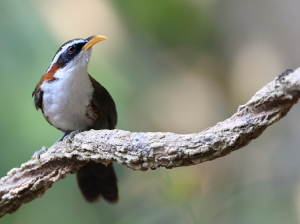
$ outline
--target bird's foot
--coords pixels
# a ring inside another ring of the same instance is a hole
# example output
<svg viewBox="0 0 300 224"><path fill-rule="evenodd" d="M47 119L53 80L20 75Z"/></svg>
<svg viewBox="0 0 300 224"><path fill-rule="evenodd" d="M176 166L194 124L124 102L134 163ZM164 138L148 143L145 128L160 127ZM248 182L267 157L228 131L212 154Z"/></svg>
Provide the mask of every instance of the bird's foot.
<svg viewBox="0 0 300 224"><path fill-rule="evenodd" d="M44 146L43 146L41 150L37 151L33 154L32 159L36 159L37 164L41 167L41 164L39 160L40 159L40 155L48 151L48 148Z"/></svg>
<svg viewBox="0 0 300 224"><path fill-rule="evenodd" d="M72 142L75 135L83 131L81 130L75 130L77 131L72 131L71 133L67 135L63 138L63 142L66 148L67 152L71 153L70 152L70 151L67 145L67 144Z"/></svg>

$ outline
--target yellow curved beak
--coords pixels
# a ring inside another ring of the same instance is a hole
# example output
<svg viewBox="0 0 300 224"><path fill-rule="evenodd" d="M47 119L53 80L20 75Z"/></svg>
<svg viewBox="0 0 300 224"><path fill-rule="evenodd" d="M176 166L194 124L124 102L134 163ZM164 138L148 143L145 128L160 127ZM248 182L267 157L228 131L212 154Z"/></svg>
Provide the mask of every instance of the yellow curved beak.
<svg viewBox="0 0 300 224"><path fill-rule="evenodd" d="M108 38L104 36L98 35L91 37L88 43L85 44L82 49L85 51L90 48L95 44L99 42L104 40L108 40Z"/></svg>

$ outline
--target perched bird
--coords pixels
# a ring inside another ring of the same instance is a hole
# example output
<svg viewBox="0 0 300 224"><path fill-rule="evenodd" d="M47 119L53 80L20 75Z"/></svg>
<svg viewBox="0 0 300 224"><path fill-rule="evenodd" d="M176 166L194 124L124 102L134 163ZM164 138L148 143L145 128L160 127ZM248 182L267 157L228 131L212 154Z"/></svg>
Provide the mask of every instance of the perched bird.
<svg viewBox="0 0 300 224"><path fill-rule="evenodd" d="M88 74L87 69L91 53L92 46L100 41L107 40L106 36L92 36L86 39L74 39L67 42L61 46L55 55L49 67L36 86L32 94L36 109L41 109L45 118L50 124L64 133L62 137L56 142L64 141L66 145L70 142L76 133L91 129L114 129L117 122L117 115L115 103L109 93L104 87ZM89 202L96 202L101 196L110 203L116 203L118 200L118 194L117 179L112 164L105 165L91 161L76 172L78 185L85 199ZM38 164L40 165L39 159L41 154L48 150L44 147L39 151L34 154Z"/></svg>

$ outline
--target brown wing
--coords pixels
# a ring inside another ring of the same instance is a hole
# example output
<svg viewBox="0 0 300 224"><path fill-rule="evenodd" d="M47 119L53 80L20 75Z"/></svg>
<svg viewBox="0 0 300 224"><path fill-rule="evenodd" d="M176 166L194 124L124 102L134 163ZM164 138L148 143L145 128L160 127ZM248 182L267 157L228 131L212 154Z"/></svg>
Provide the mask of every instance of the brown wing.
<svg viewBox="0 0 300 224"><path fill-rule="evenodd" d="M42 106L43 102L43 92L39 87L39 83L35 88L32 94L32 97L34 97L34 103L37 111L39 109L43 110Z"/></svg>
<svg viewBox="0 0 300 224"><path fill-rule="evenodd" d="M95 202L99 200L101 196L110 203L116 203L118 200L118 193L117 178L113 168L113 164L111 163L107 165L107 166L101 163L97 163L91 160L89 163L79 169L77 173L77 182L82 194L87 201L91 202ZM96 112L97 110L98 119L91 128L94 129L114 129L116 125L117 121L117 116L116 107L114 102L112 98L108 92L103 86L90 76L89 76L93 86L94 90L92 101L91 103Z"/></svg>
<svg viewBox="0 0 300 224"><path fill-rule="evenodd" d="M95 123L92 128L97 130L102 129L114 129L117 123L117 113L115 104L112 98L109 93L103 86L90 76L89 76L93 86L94 90L91 103L94 108L96 109L98 117L99 117L97 121Z"/></svg>

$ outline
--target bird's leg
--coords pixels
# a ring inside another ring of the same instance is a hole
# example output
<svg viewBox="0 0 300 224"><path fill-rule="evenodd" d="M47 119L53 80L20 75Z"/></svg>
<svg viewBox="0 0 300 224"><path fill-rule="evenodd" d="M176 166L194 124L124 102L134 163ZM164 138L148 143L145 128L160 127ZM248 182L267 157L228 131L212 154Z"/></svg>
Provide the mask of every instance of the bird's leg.
<svg viewBox="0 0 300 224"><path fill-rule="evenodd" d="M42 149L38 151L37 151L33 154L32 159L36 159L37 164L41 167L41 164L39 160L40 159L40 155L48 151L48 148L44 146L42 146ZM63 136L59 138L55 144L63 140L68 134L69 133L64 133L64 135L61 135Z"/></svg>
<svg viewBox="0 0 300 224"><path fill-rule="evenodd" d="M65 132L56 142L55 144L59 142L63 141L63 140L65 137L66 136L71 132Z"/></svg>
<svg viewBox="0 0 300 224"><path fill-rule="evenodd" d="M69 134L65 135L63 138L63 142L66 148L67 152L71 152L70 151L67 145L67 144L72 142L75 135L83 131L84 130L77 130L73 131Z"/></svg>
<svg viewBox="0 0 300 224"><path fill-rule="evenodd" d="M39 160L41 154L46 153L44 152L48 151L48 148L44 146L42 146L42 149L38 151L37 151L33 154L32 159L36 159L37 164L41 167L41 164Z"/></svg>

